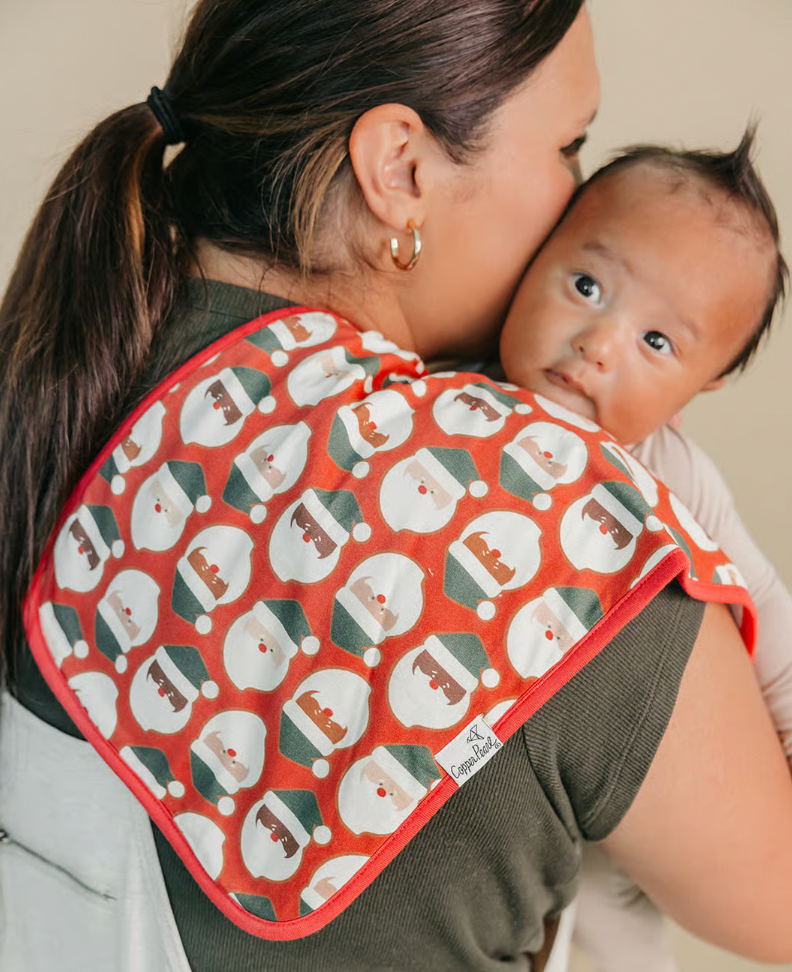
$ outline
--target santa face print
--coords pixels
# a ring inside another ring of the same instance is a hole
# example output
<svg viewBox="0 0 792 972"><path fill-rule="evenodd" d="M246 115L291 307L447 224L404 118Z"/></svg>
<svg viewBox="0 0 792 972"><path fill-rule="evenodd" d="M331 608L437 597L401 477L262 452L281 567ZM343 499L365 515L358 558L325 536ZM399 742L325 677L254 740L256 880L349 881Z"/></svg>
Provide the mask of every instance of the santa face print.
<svg viewBox="0 0 792 972"><path fill-rule="evenodd" d="M388 697L391 709L402 724L408 727L420 725L435 729L447 728L459 722L467 713L470 703L470 683L474 687L479 683L471 674L466 672L465 686L458 681L459 673L456 668L451 672L445 669L432 651L431 638L429 644L421 645L407 652L393 669L388 686Z"/></svg>
<svg viewBox="0 0 792 972"><path fill-rule="evenodd" d="M130 690L130 706L134 716L141 728L167 734L176 733L186 726L192 714L192 705L199 692L184 679L179 679L162 656L161 650L143 663L133 678Z"/></svg>
<svg viewBox="0 0 792 972"><path fill-rule="evenodd" d="M384 476L380 491L380 509L386 522L394 531L409 530L421 534L435 532L447 525L456 510L459 490L455 496L421 461L418 455L401 460Z"/></svg>
<svg viewBox="0 0 792 972"><path fill-rule="evenodd" d="M458 434L482 438L497 434L503 427L507 416L511 410L498 403L482 386L469 385L459 389L449 389L441 394L433 404L432 414L439 427L449 435Z"/></svg>
<svg viewBox="0 0 792 972"><path fill-rule="evenodd" d="M161 470L155 473L142 484L133 503L131 518L131 530L133 542L137 549L147 549L158 552L172 548L180 538L184 530L192 505L187 502L185 496L180 503L173 487L172 477L166 476L167 469L165 465Z"/></svg>
<svg viewBox="0 0 792 972"><path fill-rule="evenodd" d="M419 798L427 791L416 784L413 789L403 785L405 781L396 779L389 766L382 766L383 760L377 758L380 747L375 753L353 763L342 779L338 792L338 808L342 821L354 833L388 834L394 832L416 806Z"/></svg>
<svg viewBox="0 0 792 972"><path fill-rule="evenodd" d="M235 457L234 464L223 494L224 500L231 505L250 513L255 522L258 515L251 510L257 505L266 503L274 496L292 488L302 473L308 458L308 446L312 430L303 422L290 425L276 426L255 438L244 452Z"/></svg>
<svg viewBox="0 0 792 972"><path fill-rule="evenodd" d="M596 487L594 492L573 503L567 510L561 522L559 532L563 551L572 564L579 570L588 568L598 573L607 574L618 572L630 562L635 551L637 538L643 530L643 523L624 513L621 517L602 489ZM638 491L630 487L638 497Z"/></svg>
<svg viewBox="0 0 792 972"><path fill-rule="evenodd" d="M203 816L195 813L184 813L174 816L174 821L181 831L201 864L213 880L219 876L223 868L223 847L225 836L220 828L214 822Z"/></svg>
<svg viewBox="0 0 792 972"><path fill-rule="evenodd" d="M253 610L239 617L230 627L224 642L224 662L226 671L234 684L240 689L253 688L263 691L271 691L281 684L287 674L290 659L296 652L296 647L283 631L274 631L275 625L263 623Z"/></svg>
<svg viewBox="0 0 792 972"><path fill-rule="evenodd" d="M247 416L257 409L263 413L271 412L276 404L269 394L269 379L262 373L250 368L226 368L218 373L203 380L191 390L183 403L179 421L182 440L186 445L194 442L207 447L219 447L231 442L241 429Z"/></svg>
<svg viewBox="0 0 792 972"><path fill-rule="evenodd" d="M287 379L287 389L290 396L297 406L314 406L323 400L341 393L347 389L357 380L364 380L367 374L360 365L348 361L343 347L339 346L320 351L309 357L290 372Z"/></svg>
<svg viewBox="0 0 792 972"><path fill-rule="evenodd" d="M318 345L330 340L333 336L337 327L335 320L328 315L316 312L288 315L278 321L273 322L269 327L284 350L292 350L297 347L310 347Z"/></svg>
<svg viewBox="0 0 792 972"><path fill-rule="evenodd" d="M157 402L149 408L133 426L127 435L116 447L102 469L101 474L110 481L112 492L117 495L123 493L126 487L125 476L130 469L144 465L152 459L161 445L163 419L166 414L164 404Z"/></svg>
<svg viewBox="0 0 792 972"><path fill-rule="evenodd" d="M142 571L132 569L121 572L110 582L104 595L98 604L95 622L95 636L98 649L115 663L118 671L125 671L127 661L123 656L133 647L144 645L152 636L157 625L159 613L158 606L160 591L155 581Z"/></svg>
<svg viewBox="0 0 792 972"><path fill-rule="evenodd" d="M55 542L53 560L56 582L60 588L83 593L93 590L101 582L105 564L111 557L112 542L108 543L99 530L90 510L85 506L81 506L76 512L67 518Z"/></svg>
<svg viewBox="0 0 792 972"><path fill-rule="evenodd" d="M250 580L253 542L249 535L238 528L219 525L204 529L194 537L178 562L171 605L179 615L195 624L199 633L207 633L212 627L207 615L219 604L232 603L244 593Z"/></svg>
<svg viewBox="0 0 792 972"><path fill-rule="evenodd" d="M361 855L347 855L331 859L320 866L312 876L307 887L303 889L300 895L302 907L311 911L315 910L326 902L350 880L359 871L369 858Z"/></svg>
<svg viewBox="0 0 792 972"><path fill-rule="evenodd" d="M603 455L613 464L631 478L649 505L653 508L657 505L659 497L657 483L645 467L627 450L617 442L602 442L601 447Z"/></svg>
<svg viewBox="0 0 792 972"><path fill-rule="evenodd" d="M718 549L718 545L706 532L695 519L687 507L672 491L669 496L672 508L680 524L696 546L705 551L714 551Z"/></svg>
<svg viewBox="0 0 792 972"><path fill-rule="evenodd" d="M83 672L70 678L68 683L87 712L91 720L103 736L108 740L113 734L117 724L117 705L118 691L112 679L105 673L95 672Z"/></svg>
<svg viewBox="0 0 792 972"><path fill-rule="evenodd" d="M249 811L243 824L241 836L241 850L245 866L254 877L261 877L278 882L287 880L300 868L304 848L310 843L311 836L299 818L277 793L269 790Z"/></svg>
<svg viewBox="0 0 792 972"><path fill-rule="evenodd" d="M241 789L255 786L261 777L265 760L266 725L255 713L239 710L227 710L215 716L204 725L199 736L191 745L191 761L193 781L197 789L209 800L217 804L221 813L226 814L233 812L235 805L231 797Z"/></svg>
<svg viewBox="0 0 792 972"><path fill-rule="evenodd" d="M518 611L511 623L507 635L507 653L512 665L523 678L541 677L547 671L586 634L590 628L602 615L601 607L594 593L586 589L550 588L540 597L530 602ZM578 616L568 602L571 597L580 601L584 600L588 613L584 618Z"/></svg>

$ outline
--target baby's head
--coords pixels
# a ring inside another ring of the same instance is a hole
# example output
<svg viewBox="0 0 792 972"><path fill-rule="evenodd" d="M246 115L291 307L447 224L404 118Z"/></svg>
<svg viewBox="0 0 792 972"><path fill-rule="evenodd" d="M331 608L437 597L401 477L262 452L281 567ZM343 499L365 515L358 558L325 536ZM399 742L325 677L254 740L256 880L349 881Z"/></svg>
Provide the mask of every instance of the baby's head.
<svg viewBox="0 0 792 972"><path fill-rule="evenodd" d="M534 260L516 294L500 339L501 360L508 379L596 421L623 442L636 443L662 424L701 391L720 387L726 374L744 367L765 334L786 288L787 268L779 249L778 225L773 206L750 160L753 132L749 130L733 153L678 152L649 145L629 150L594 174L576 193L564 216Z"/></svg>

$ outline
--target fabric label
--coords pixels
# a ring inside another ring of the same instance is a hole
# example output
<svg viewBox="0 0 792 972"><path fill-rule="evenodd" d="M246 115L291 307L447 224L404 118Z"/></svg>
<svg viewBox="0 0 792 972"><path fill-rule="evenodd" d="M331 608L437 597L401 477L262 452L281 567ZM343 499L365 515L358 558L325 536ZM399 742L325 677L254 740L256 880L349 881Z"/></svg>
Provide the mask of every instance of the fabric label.
<svg viewBox="0 0 792 972"><path fill-rule="evenodd" d="M485 765L503 745L482 715L478 715L449 743L435 755L436 761L456 782L459 787Z"/></svg>

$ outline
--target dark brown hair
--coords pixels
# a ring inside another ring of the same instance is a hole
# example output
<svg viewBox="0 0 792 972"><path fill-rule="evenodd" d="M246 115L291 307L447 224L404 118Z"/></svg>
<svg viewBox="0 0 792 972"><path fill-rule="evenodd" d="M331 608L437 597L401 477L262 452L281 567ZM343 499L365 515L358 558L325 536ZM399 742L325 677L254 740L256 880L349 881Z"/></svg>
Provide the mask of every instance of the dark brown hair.
<svg viewBox="0 0 792 972"><path fill-rule="evenodd" d="M744 348L723 372L722 376L745 369L769 331L776 314L786 295L789 281L789 270L780 248L780 232L775 208L752 160L756 124L751 124L746 129L737 148L729 152L702 150L679 150L664 146L643 144L626 148L598 170L576 190L566 210L565 216L591 185L615 173L637 165L650 165L667 171L678 180L673 188L695 181L721 194L734 206L741 208L755 220L757 229L768 236L773 245L775 262L769 296L754 332Z"/></svg>
<svg viewBox="0 0 792 972"><path fill-rule="evenodd" d="M137 396L141 376L160 351L169 316L183 286L195 237L309 273L314 235L329 188L345 184L353 190L347 151L348 137L357 118L372 106L395 101L415 109L451 159L463 164L486 139L488 117L558 44L577 16L584 0L228 0L199 0L164 88L185 134L187 143L169 166L163 167L165 136L145 102L119 111L95 128L76 149L55 180L27 236L0 310L0 502L4 526L0 557L0 639L13 683L13 653L22 640L20 606L39 557L72 488Z"/></svg>

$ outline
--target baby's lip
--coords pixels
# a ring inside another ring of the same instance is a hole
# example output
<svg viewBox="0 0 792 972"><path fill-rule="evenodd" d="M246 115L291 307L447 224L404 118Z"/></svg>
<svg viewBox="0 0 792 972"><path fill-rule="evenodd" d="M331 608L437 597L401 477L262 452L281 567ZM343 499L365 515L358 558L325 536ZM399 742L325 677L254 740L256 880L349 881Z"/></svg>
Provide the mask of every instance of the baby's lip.
<svg viewBox="0 0 792 972"><path fill-rule="evenodd" d="M552 384L565 389L572 390L587 398L589 397L583 385L570 375L562 370L547 368L544 373L547 378Z"/></svg>

